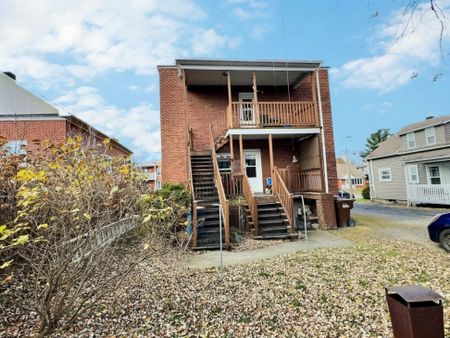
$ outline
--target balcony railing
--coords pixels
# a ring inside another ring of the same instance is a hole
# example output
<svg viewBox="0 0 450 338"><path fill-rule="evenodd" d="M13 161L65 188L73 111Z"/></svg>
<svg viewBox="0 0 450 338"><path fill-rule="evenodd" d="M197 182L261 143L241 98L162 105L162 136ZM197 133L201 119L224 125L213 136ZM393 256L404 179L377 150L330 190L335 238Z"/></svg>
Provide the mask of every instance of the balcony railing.
<svg viewBox="0 0 450 338"><path fill-rule="evenodd" d="M322 173L320 169L310 169L306 170L298 171L298 168L293 168L289 167L285 169L278 169L281 177L285 183L288 188L290 192L323 192Z"/></svg>
<svg viewBox="0 0 450 338"><path fill-rule="evenodd" d="M231 115L228 119L230 128L263 127L295 127L299 128L312 127L318 127L319 123L316 109L313 101L298 101L294 102L260 102L256 103L250 102L232 102L227 114Z"/></svg>

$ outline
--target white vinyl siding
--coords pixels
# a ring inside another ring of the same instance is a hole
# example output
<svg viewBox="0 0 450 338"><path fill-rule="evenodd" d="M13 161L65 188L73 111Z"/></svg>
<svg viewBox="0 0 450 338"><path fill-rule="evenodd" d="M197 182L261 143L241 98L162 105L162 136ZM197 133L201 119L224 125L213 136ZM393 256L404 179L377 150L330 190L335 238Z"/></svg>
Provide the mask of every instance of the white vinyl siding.
<svg viewBox="0 0 450 338"><path fill-rule="evenodd" d="M407 133L406 136L407 144L407 148L410 149L416 148L416 145L415 136L414 132L410 132L412 133Z"/></svg>
<svg viewBox="0 0 450 338"><path fill-rule="evenodd" d="M392 175L391 168L380 168L379 171L379 180L382 182L391 182L392 180Z"/></svg>
<svg viewBox="0 0 450 338"><path fill-rule="evenodd" d="M372 168L371 173L374 176L369 178L372 187L371 192L373 192L373 199L377 200L378 199L389 200L406 201L406 186L405 167L402 165L400 156L396 156L387 158L372 160ZM391 172L391 181L384 181L380 180L379 169L389 168Z"/></svg>
<svg viewBox="0 0 450 338"><path fill-rule="evenodd" d="M425 129L426 143L428 145L432 145L436 144L436 136L435 129L434 127L430 127Z"/></svg>

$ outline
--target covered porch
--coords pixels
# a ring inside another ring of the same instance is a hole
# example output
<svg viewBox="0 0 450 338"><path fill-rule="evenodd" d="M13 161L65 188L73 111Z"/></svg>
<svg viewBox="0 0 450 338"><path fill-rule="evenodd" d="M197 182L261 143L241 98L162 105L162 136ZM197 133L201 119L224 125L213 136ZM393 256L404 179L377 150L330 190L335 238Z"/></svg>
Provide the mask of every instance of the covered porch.
<svg viewBox="0 0 450 338"><path fill-rule="evenodd" d="M438 158L427 158L423 156L408 160L405 164L405 169L407 188L407 198L408 204L425 204L446 205L450 205L450 156L446 153L442 153L442 157Z"/></svg>

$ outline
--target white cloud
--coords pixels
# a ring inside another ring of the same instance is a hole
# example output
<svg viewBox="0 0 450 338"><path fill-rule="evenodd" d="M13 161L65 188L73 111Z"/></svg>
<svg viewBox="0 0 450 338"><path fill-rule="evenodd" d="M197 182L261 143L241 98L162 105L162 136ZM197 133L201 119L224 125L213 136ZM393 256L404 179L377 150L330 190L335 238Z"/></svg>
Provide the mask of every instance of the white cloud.
<svg viewBox="0 0 450 338"><path fill-rule="evenodd" d="M429 10L429 3L424 3L419 6L412 16L406 15L402 12L395 12L388 23L379 27L375 44L379 51L378 55L349 61L341 67L332 71L345 87L354 88L364 88L378 90L383 92L392 90L405 84L411 79L413 74L419 73L428 67L435 67L441 64L440 33L440 25L436 18L434 13ZM450 1L439 3L446 16L450 17ZM442 40L444 49L450 40L449 31L445 31Z"/></svg>
<svg viewBox="0 0 450 338"><path fill-rule="evenodd" d="M153 109L149 103L143 103L129 109L121 109L112 105L108 105L95 88L84 86L65 94L56 99L54 103L63 105L67 111L74 114L92 125L108 135L130 144L132 149L137 157L141 159L145 159L155 153L160 151L160 134L159 127L160 125L159 112Z"/></svg>
<svg viewBox="0 0 450 338"><path fill-rule="evenodd" d="M231 37L218 34L214 28L209 28L211 29L204 30L193 36L192 41L192 45L194 53L198 55L212 55L217 54L218 51L224 47L229 48L234 48L238 46L241 40Z"/></svg>
<svg viewBox="0 0 450 338"><path fill-rule="evenodd" d="M10 70L22 77L33 78L43 89L56 84L69 86L79 79L91 79L99 73L113 70L118 71L128 70L140 74L147 74L155 73L157 64L172 63L174 58L193 52L201 51L203 55L218 52L217 48L235 47L234 39L223 34L215 28L204 27L203 19L207 16L192 0L145 0L96 0L81 2L75 2L67 0L39 1L2 0L0 6L0 63L5 70ZM199 47L198 43L192 43L191 36L198 35L201 30L206 38L214 43L214 48Z"/></svg>

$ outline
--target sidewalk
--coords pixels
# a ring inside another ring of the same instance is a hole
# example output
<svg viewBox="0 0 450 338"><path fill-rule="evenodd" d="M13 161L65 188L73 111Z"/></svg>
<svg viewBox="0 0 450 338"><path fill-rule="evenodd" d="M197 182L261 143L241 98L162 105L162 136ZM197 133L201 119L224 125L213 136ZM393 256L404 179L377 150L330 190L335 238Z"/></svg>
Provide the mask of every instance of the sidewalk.
<svg viewBox="0 0 450 338"><path fill-rule="evenodd" d="M327 231L313 230L308 233L308 241L285 242L271 246L252 250L236 252L224 251L223 256L224 266L231 265L245 264L256 261L274 257L285 254L301 251L309 251L318 248L329 248L353 245L351 241L335 236L332 231ZM209 251L202 254L189 256L180 261L179 265L183 267L200 268L218 267L220 260L220 253L217 249L216 251Z"/></svg>

